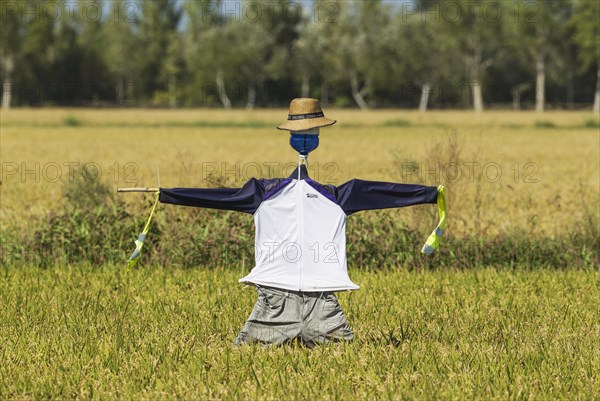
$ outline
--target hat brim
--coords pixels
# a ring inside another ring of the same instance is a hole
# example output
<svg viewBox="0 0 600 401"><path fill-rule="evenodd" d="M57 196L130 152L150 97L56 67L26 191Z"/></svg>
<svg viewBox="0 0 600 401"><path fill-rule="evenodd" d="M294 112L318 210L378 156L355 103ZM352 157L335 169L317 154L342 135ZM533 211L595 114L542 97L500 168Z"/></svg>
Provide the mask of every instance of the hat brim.
<svg viewBox="0 0 600 401"><path fill-rule="evenodd" d="M302 131L320 127L332 125L338 121L323 117L318 118L298 120L288 120L281 125L277 126L277 129L291 131Z"/></svg>

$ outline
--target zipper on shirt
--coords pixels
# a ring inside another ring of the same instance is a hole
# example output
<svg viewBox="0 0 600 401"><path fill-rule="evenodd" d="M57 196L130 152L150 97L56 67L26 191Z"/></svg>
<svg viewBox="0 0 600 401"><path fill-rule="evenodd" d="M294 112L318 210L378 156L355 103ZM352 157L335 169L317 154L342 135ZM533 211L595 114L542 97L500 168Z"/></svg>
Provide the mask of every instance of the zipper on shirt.
<svg viewBox="0 0 600 401"><path fill-rule="evenodd" d="M302 181L298 179L296 189L298 205L298 235L297 237L300 243L299 244L300 253L302 251L303 237L303 218L302 193L301 187L302 185ZM303 258L302 252L299 257L298 264L298 274L299 280L298 285L299 291L303 291L302 284L303 279L303 275L302 262Z"/></svg>

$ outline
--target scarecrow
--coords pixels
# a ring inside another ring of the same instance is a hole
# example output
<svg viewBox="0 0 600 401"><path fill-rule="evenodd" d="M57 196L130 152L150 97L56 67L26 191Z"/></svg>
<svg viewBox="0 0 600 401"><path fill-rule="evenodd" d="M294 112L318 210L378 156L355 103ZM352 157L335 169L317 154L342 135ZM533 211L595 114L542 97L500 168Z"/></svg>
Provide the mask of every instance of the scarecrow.
<svg viewBox="0 0 600 401"><path fill-rule="evenodd" d="M318 100L305 98L291 100L287 121L276 128L291 132L290 144L299 154L298 166L289 177L270 179L251 179L241 188L160 188L157 201L177 205L230 210L252 214L255 222L255 267L238 282L256 287L258 298L250 316L235 340L235 344L252 343L279 344L296 339L308 345L339 341L352 341L354 335L334 294L338 291L360 289L348 276L346 257L346 218L359 211L438 203L441 220L423 248L423 253L430 254L437 248L445 223L444 188L353 179L339 186L321 184L309 178L306 161L309 153L319 146L319 128L332 125L337 122L325 117ZM132 259L137 260L149 222L137 242L137 247Z"/></svg>

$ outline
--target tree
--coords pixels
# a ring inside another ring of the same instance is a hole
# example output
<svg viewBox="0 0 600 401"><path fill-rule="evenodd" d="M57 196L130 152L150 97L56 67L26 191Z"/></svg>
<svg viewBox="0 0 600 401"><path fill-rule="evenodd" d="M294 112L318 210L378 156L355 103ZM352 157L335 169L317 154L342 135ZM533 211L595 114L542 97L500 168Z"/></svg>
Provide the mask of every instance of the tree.
<svg viewBox="0 0 600 401"><path fill-rule="evenodd" d="M137 21L121 13L122 10L116 9L113 16L107 19L103 27L103 35L105 39L103 55L104 62L111 74L115 87L115 103L120 106L128 102L134 101L139 95L139 91L135 90L135 83L136 78L139 74L138 49L136 45L135 30L134 28ZM120 5L115 2L115 6Z"/></svg>
<svg viewBox="0 0 600 401"><path fill-rule="evenodd" d="M294 42L291 63L291 70L294 75L296 83L300 88L301 97L311 97L311 87L321 83L321 103L328 103L328 81L334 79L337 66L337 60L331 56L335 51L332 39L340 23L340 7L338 3L325 0L315 0L312 9L305 13L301 22L298 26L298 39Z"/></svg>
<svg viewBox="0 0 600 401"><path fill-rule="evenodd" d="M389 7L379 0L365 2L337 2L340 12L339 21L331 39L332 52L327 55L330 59L329 64L334 67L334 73L338 81L345 82L349 84L352 97L356 104L363 110L370 108L365 98L374 92L373 83L380 76L386 59L381 43L381 39L389 22Z"/></svg>
<svg viewBox="0 0 600 401"><path fill-rule="evenodd" d="M183 72L184 66L181 39L177 32L169 32L167 39L167 45L166 52L163 63L162 62L160 77L162 82L166 82L168 86L167 90L169 107L174 109L177 105L177 93L178 95L177 84L178 80Z"/></svg>
<svg viewBox="0 0 600 401"><path fill-rule="evenodd" d="M173 64L178 63L177 44L176 36L183 11L174 2L167 0L140 1L140 17L137 27L137 42L143 51L143 58L139 69L141 89L146 96L150 97L157 91L169 91L169 87L174 92L174 75ZM172 64L170 69L165 70L165 62Z"/></svg>
<svg viewBox="0 0 600 401"><path fill-rule="evenodd" d="M594 97L594 111L600 112L600 61L599 38L600 2L584 0L475 0L471 1L433 0L393 1L385 0L354 1L332 0L250 0L231 2L224 0L182 1L164 0L117 2L94 0L76 2L65 0L23 0L3 2L0 30L0 79L3 108L24 104L69 104L108 100L122 106L136 100L175 107L179 105L267 106L282 105L298 95L320 97L324 104L332 98L339 107L355 104L362 109L387 105L419 105L419 109L467 102L482 111L485 102L511 102L518 109L524 96L535 94L538 111L565 92L568 104ZM493 100L484 88L500 89ZM469 92L463 95L464 81L469 82Z"/></svg>
<svg viewBox="0 0 600 401"><path fill-rule="evenodd" d="M303 4L299 2L290 0L254 0L244 2L248 11L243 17L251 24L259 24L269 36L271 45L267 49L264 55L266 62L264 71L265 75L264 85L268 87L270 93L275 93L285 99L296 96L298 92L294 88L295 77L293 75L294 69L292 65L294 45L299 36L299 27L302 17ZM268 103L273 103L273 99L268 99Z"/></svg>
<svg viewBox="0 0 600 401"><path fill-rule="evenodd" d="M219 1L212 2L186 3L186 11L191 28L187 34L186 45L187 49L186 58L190 67L194 71L198 86L202 86L203 102L210 101L214 95L225 108L231 108L233 104L230 95L240 97L242 84L246 86L247 92L246 107L251 108L256 104L257 86L265 80L268 61L266 53L271 47L273 40L260 23L251 19L246 15L223 15L222 10L223 3Z"/></svg>
<svg viewBox="0 0 600 401"><path fill-rule="evenodd" d="M443 23L421 13L424 9L418 8L416 12L397 13L395 23L391 25L393 32L390 38L390 49L386 53L391 57L392 65L392 76L406 76L406 86L401 90L406 91L408 84L417 85L420 89L419 110L424 113L427 109L430 101L430 96L435 86L441 87L442 83L456 78L458 74L451 72L460 70L460 61L456 57L458 43L453 35L446 35L446 28ZM419 6L424 7L424 3Z"/></svg>
<svg viewBox="0 0 600 401"><path fill-rule="evenodd" d="M207 90L207 83L215 84L214 76L212 71L207 70L206 65L214 60L207 60L204 46L207 41L207 32L213 28L220 25L222 16L220 10L221 1L215 0L216 1L197 2L193 1L185 2L183 7L184 17L187 22L187 29L182 33L183 53L184 62L186 66L189 79L188 85L186 85L185 92L186 103L195 104L206 104L213 102L213 93Z"/></svg>
<svg viewBox="0 0 600 401"><path fill-rule="evenodd" d="M230 63L230 57L232 53L232 43L228 42L227 33L227 19L221 12L222 1L218 0L205 2L185 2L185 9L189 27L186 34L185 43L186 52L184 56L189 67L193 72L194 83L193 87L200 90L202 103L210 102L213 96L212 85L216 85L216 96L224 108L232 108L232 103L227 93L226 82L234 79L236 67Z"/></svg>
<svg viewBox="0 0 600 401"><path fill-rule="evenodd" d="M2 4L3 18L0 31L1 35L0 51L3 80L3 92L2 107L7 108L11 106L15 100L21 103L30 104L42 101L46 94L47 83L53 80L53 66L56 60L55 56L55 24L53 19L44 14L41 10L45 10L46 1L40 1L26 0L22 2L6 2ZM35 10L39 12L32 16L26 16L23 9Z"/></svg>
<svg viewBox="0 0 600 401"><path fill-rule="evenodd" d="M4 4L2 27L0 30L0 55L1 63L0 65L3 77L2 96L1 107L5 109L11 107L13 90L13 74L16 62L18 64L19 51L23 39L24 29L19 10L18 3L12 2Z"/></svg>
<svg viewBox="0 0 600 401"><path fill-rule="evenodd" d="M474 110L478 112L482 111L484 106L483 92L485 71L492 65L503 50L502 46L504 31L502 12L503 6L500 1L476 0L469 2L451 2L452 11L448 11L449 7L445 7L445 2L440 2L442 10L447 10L441 14L447 30L446 34L455 37L458 42L458 48L469 76Z"/></svg>
<svg viewBox="0 0 600 401"><path fill-rule="evenodd" d="M104 56L107 46L104 26L110 17L103 14L102 10L103 4L102 0L93 0L76 4L80 9L76 14L78 21L75 28L77 33L77 46L80 60L78 66L80 79L84 90L83 94L87 100L97 101L110 92L114 85L111 81L112 75L109 69Z"/></svg>
<svg viewBox="0 0 600 401"><path fill-rule="evenodd" d="M571 18L570 24L574 29L574 40L577 46L578 52L578 58L581 64L581 69L586 70L590 68L595 64L596 66L596 86L593 104L593 111L600 114L600 46L599 42L600 38L600 2L596 1L592 1L580 0L575 3L574 12Z"/></svg>
<svg viewBox="0 0 600 401"><path fill-rule="evenodd" d="M323 42L320 33L320 25L312 17L306 16L299 26L299 38L294 42L293 59L293 70L296 75L300 77L301 83L300 93L302 97L310 97L310 87L311 79L318 75L323 55L321 51Z"/></svg>
<svg viewBox="0 0 600 401"><path fill-rule="evenodd" d="M546 79L547 67L549 60L554 67L559 56L559 44L567 39L564 30L570 11L570 0L537 1L521 0L515 4L519 13L516 20L512 43L514 44L513 48L522 55L524 62L534 66L536 79L535 92L535 110L542 113L545 109L546 97Z"/></svg>
<svg viewBox="0 0 600 401"><path fill-rule="evenodd" d="M263 86L266 78L269 51L273 45L274 38L266 31L262 25L243 18L239 22L229 21L226 30L227 41L233 45L228 58L228 63L237 71L236 78L238 87L243 85L247 88L246 97L246 109L253 109L257 103L258 88Z"/></svg>

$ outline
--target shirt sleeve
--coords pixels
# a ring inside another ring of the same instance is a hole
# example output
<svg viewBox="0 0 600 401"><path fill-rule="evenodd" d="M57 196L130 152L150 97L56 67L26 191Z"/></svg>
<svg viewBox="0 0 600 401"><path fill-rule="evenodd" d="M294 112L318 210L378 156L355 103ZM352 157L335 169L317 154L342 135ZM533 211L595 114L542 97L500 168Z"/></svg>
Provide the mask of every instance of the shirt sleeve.
<svg viewBox="0 0 600 401"><path fill-rule="evenodd" d="M241 188L160 188L160 192L159 199L161 203L165 203L178 205L237 211L253 214L258 208L264 199L265 191L262 181L252 178Z"/></svg>
<svg viewBox="0 0 600 401"><path fill-rule="evenodd" d="M360 180L358 179L353 179L335 188L336 198L338 204L344 211L348 215L364 210L369 210L391 208L396 208L421 204L435 204L437 201L437 187L429 186Z"/></svg>

